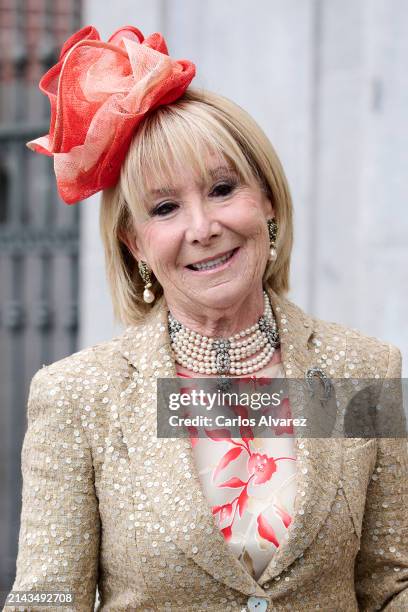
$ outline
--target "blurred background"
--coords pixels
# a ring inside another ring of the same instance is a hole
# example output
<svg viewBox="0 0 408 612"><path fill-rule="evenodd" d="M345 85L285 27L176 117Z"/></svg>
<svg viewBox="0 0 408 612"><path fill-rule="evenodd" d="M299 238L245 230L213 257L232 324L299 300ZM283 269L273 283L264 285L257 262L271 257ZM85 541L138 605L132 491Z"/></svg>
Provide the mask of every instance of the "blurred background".
<svg viewBox="0 0 408 612"><path fill-rule="evenodd" d="M14 581L21 499L20 451L26 426L25 413L29 381L37 369L84 347L116 336L122 328L113 321L98 228L99 200L98 195L77 206L66 206L57 197L51 160L25 149L25 142L48 132L49 102L38 90L39 77L56 62L62 42L74 31L87 24L94 24L104 40L125 23L139 27L146 35L159 30L165 35L172 57L190 59L197 64L197 77L192 83L226 95L249 111L269 136L283 163L291 188L295 210L295 235L290 298L311 314L360 329L399 346L405 358L404 375L408 373L408 326L405 320L408 301L408 121L408 3L404 0L211 0L114 0L0 0L0 569L0 591L5 596Z"/></svg>

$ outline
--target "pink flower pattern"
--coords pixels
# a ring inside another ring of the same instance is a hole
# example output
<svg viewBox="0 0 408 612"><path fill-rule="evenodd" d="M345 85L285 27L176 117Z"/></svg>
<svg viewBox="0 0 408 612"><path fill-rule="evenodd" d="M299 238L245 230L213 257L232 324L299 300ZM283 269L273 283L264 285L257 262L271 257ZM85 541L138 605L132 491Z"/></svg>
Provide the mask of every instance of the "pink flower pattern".
<svg viewBox="0 0 408 612"><path fill-rule="evenodd" d="M284 539L292 522L294 497L296 488L295 477L296 470L293 438L278 438L283 433L292 432L291 428L283 427L275 428L276 437L255 439L251 427L241 427L241 438L232 438L229 429L204 429L206 437L198 437L198 428L190 428L190 438L197 468L203 489L219 528L232 551L255 578L259 577ZM290 408L288 399L284 399L279 408L279 416L290 418ZM248 416L246 407L234 406L234 413ZM258 385L262 384L261 379L255 381L252 377L245 382ZM282 366L278 363L279 371L283 374Z"/></svg>

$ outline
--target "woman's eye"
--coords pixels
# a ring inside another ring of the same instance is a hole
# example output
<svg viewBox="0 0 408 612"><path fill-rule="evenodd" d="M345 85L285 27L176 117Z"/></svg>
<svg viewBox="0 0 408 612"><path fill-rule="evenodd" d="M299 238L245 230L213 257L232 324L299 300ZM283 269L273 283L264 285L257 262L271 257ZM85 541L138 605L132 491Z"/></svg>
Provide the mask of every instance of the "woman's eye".
<svg viewBox="0 0 408 612"><path fill-rule="evenodd" d="M214 187L210 194L211 196L220 197L226 196L230 194L234 189L236 185L234 184L236 183L228 182L223 182L214 186Z"/></svg>
<svg viewBox="0 0 408 612"><path fill-rule="evenodd" d="M177 205L175 203L169 202L163 202L165 203L160 203L160 204L153 208L152 213L151 211L152 216L164 216L170 213L175 209Z"/></svg>

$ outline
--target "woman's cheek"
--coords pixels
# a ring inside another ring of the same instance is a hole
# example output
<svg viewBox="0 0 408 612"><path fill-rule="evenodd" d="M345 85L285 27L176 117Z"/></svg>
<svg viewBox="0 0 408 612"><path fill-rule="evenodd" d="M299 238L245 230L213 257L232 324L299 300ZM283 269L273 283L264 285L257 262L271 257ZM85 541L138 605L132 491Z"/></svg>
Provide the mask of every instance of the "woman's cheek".
<svg viewBox="0 0 408 612"><path fill-rule="evenodd" d="M260 213L259 209L254 207L253 211L247 207L245 211L235 217L235 224L239 219L240 229L240 233L248 238L261 239L262 235L266 235L267 230L267 226L266 221Z"/></svg>
<svg viewBox="0 0 408 612"><path fill-rule="evenodd" d="M150 256L151 265L159 268L163 266L163 265L168 266L175 257L174 252L176 242L173 237L166 232L159 228L149 228L145 233L144 238L144 242L146 246L146 251Z"/></svg>

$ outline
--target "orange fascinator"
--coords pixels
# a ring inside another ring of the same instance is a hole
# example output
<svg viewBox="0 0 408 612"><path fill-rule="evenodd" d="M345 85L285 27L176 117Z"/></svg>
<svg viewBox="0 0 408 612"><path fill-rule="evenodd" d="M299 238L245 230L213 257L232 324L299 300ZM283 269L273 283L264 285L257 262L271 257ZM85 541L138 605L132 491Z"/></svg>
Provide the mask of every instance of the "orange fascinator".
<svg viewBox="0 0 408 612"><path fill-rule="evenodd" d="M50 133L27 143L28 147L37 152L54 157L54 167L60 196L68 204L73 204L101 190L115 185L119 177L121 165L126 155L135 129L149 111L159 106L173 102L183 94L195 75L195 65L187 60L174 60L169 57L166 44L161 34L155 33L146 38L136 27L126 26L115 32L106 43L101 40L98 32L93 26L87 26L74 34L64 43L58 62L41 79L39 87L49 98L51 108Z"/></svg>

